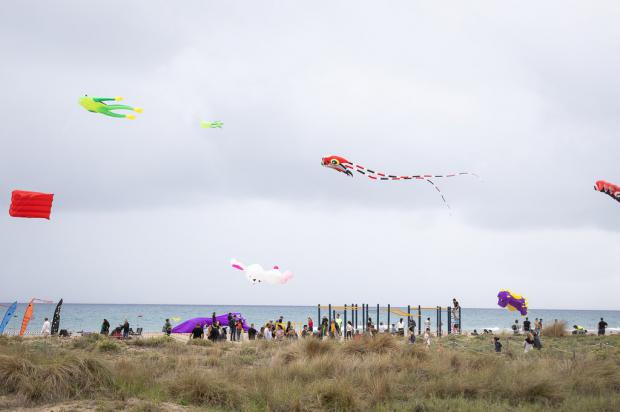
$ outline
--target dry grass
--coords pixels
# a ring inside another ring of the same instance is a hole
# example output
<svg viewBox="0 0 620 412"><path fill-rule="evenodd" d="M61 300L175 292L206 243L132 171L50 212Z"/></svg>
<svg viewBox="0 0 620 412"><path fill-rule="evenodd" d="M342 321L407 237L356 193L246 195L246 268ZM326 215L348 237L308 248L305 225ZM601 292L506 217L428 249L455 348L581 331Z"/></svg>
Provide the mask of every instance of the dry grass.
<svg viewBox="0 0 620 412"><path fill-rule="evenodd" d="M565 321L558 321L558 322L547 326L543 328L541 334L545 337L563 337L568 335L567 330L567 326Z"/></svg>
<svg viewBox="0 0 620 412"><path fill-rule="evenodd" d="M505 353L495 355L490 339L456 337L437 339L430 350L419 344L411 345L400 339L385 335L343 343L311 339L281 343L258 341L237 345L228 343L187 345L165 337L122 342L96 337L88 337L69 341L0 339L0 395L6 395L23 405L38 405L42 402L105 398L109 401L139 400L139 410L158 410L156 406L161 402L219 410L309 411L314 410L525 410L538 409L581 410L620 410L620 336L544 338L544 350L523 354L521 337L503 337Z"/></svg>

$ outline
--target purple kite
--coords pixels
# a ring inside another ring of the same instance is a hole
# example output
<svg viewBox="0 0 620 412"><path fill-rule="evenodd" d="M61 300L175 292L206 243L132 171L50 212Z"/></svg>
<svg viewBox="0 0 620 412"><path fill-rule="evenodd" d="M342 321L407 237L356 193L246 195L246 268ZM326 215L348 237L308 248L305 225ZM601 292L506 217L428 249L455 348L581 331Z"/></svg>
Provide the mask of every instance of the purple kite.
<svg viewBox="0 0 620 412"><path fill-rule="evenodd" d="M179 324L172 329L171 333L191 333L198 323L203 328L211 326L212 322L212 317L197 317L185 321ZM245 319L240 312L233 312L232 315L236 315L236 319L241 320L243 329L246 333L249 328ZM220 315L215 318L220 324L222 326L228 326L228 314L223 314L225 315Z"/></svg>
<svg viewBox="0 0 620 412"><path fill-rule="evenodd" d="M498 306L506 308L512 311L519 311L522 316L526 316L527 314L528 306L527 299L519 295L515 294L507 290L502 290L497 294L498 300Z"/></svg>

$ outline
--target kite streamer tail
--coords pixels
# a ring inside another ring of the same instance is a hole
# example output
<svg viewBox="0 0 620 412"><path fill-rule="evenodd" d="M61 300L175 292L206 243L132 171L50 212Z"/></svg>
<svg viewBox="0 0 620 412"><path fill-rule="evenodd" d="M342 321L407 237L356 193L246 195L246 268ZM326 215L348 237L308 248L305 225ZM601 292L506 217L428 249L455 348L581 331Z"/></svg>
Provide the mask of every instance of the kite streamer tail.
<svg viewBox="0 0 620 412"><path fill-rule="evenodd" d="M439 188L434 182L429 179L423 179L425 180L433 186L440 195L444 203L448 209L450 212L451 210L451 208L445 197Z"/></svg>

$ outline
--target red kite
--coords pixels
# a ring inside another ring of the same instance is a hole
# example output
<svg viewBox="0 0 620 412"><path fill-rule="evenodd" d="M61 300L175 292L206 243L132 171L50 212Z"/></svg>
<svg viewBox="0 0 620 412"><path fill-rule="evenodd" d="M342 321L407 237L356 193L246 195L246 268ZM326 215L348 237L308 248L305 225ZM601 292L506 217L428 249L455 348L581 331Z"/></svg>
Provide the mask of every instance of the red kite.
<svg viewBox="0 0 620 412"><path fill-rule="evenodd" d="M35 218L44 218L49 220L50 216L53 199L53 194L17 190L13 190L12 195L11 204L9 212L10 216L14 217Z"/></svg>

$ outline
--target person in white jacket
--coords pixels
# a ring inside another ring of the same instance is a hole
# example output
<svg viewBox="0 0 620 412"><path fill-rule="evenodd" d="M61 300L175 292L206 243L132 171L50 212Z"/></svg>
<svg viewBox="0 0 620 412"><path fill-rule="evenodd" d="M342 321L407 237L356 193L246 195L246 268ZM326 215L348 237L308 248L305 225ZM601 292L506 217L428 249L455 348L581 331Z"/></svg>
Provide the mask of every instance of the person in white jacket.
<svg viewBox="0 0 620 412"><path fill-rule="evenodd" d="M50 334L50 332L51 326L49 321L48 318L45 318L41 331L41 334L44 336L49 336Z"/></svg>

